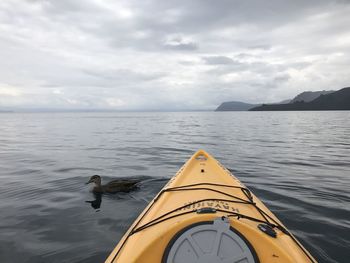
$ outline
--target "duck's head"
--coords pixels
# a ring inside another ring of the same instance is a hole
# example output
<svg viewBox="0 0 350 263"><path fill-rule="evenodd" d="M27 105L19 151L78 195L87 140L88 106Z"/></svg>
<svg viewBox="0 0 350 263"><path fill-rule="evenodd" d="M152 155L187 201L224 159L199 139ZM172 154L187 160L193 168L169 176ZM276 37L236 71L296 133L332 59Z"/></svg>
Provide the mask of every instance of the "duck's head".
<svg viewBox="0 0 350 263"><path fill-rule="evenodd" d="M101 185L101 177L98 175L93 175L86 184L95 183L97 185Z"/></svg>

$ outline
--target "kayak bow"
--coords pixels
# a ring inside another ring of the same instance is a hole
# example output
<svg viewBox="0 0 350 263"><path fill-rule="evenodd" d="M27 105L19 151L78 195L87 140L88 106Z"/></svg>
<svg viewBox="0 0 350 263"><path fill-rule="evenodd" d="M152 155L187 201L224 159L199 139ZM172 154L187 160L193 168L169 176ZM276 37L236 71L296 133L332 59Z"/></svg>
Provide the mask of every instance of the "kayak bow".
<svg viewBox="0 0 350 263"><path fill-rule="evenodd" d="M218 262L253 263L267 263L317 262L310 254L260 200L233 175L209 154L201 150L193 155L157 195L135 221L106 260L106 263L154 262L171 263L214 263Z"/></svg>

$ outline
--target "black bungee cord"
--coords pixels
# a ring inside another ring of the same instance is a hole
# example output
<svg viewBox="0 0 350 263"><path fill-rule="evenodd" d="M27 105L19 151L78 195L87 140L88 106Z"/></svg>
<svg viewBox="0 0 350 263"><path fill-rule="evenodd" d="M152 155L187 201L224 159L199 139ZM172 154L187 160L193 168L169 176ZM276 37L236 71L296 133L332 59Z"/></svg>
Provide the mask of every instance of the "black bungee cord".
<svg viewBox="0 0 350 263"><path fill-rule="evenodd" d="M134 225L117 250L112 260L114 261L126 243L129 237L143 230L173 218L192 213L198 213L199 208L172 215L171 214L196 204L207 201L219 201L251 205L255 207L264 220L248 216L240 213L222 209L213 209L217 212L227 213L229 217L237 217L237 219L245 219L260 223L264 223L273 228L276 228L285 234L291 237L291 238L313 263L316 263L305 249L288 230L279 223L273 218L260 208L257 206L249 189L244 187L221 184L209 183L199 183L169 188L161 190L140 218ZM163 193L167 192L190 191L197 191L200 190L205 190L215 192L224 195L233 199L219 199L211 198L198 200L176 208L138 227L139 224ZM197 187L200 186L216 186L240 189L247 198L248 200L229 194L219 190L206 187Z"/></svg>

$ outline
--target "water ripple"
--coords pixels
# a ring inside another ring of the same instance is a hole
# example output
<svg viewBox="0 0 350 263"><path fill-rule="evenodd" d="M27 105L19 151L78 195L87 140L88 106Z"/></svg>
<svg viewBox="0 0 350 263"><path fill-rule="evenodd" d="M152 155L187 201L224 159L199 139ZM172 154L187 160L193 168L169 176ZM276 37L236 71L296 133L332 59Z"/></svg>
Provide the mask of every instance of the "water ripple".
<svg viewBox="0 0 350 263"><path fill-rule="evenodd" d="M350 161L349 112L206 112L192 113L115 113L1 114L0 147L0 231L0 262L102 262L132 222L170 178L197 149L202 148L213 154L259 197L301 241L320 262L347 262L350 257L350 192ZM92 174L100 174L105 182L118 178L132 177L142 180L139 189L133 192L96 197L85 183Z"/></svg>

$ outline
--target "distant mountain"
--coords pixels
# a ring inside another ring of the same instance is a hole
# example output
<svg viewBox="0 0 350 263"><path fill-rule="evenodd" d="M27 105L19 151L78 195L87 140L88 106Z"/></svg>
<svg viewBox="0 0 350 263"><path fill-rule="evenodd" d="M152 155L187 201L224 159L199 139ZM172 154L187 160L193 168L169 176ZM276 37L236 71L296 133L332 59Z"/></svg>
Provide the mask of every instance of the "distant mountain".
<svg viewBox="0 0 350 263"><path fill-rule="evenodd" d="M286 104L291 102L291 99L286 99L288 100L284 100L276 104Z"/></svg>
<svg viewBox="0 0 350 263"><path fill-rule="evenodd" d="M322 94L315 99L309 102L299 101L295 101L294 103L284 104L264 104L260 106L250 109L250 111L288 111L311 110L350 110L350 86L337 91L326 94Z"/></svg>
<svg viewBox="0 0 350 263"><path fill-rule="evenodd" d="M261 104L252 104L236 101L231 101L229 102L224 102L214 111L246 111L252 108L259 106Z"/></svg>
<svg viewBox="0 0 350 263"><path fill-rule="evenodd" d="M306 91L299 94L293 99L288 103L302 102L302 101L306 102L310 102L317 98L321 95L324 95L329 94L334 92L336 91L330 90L332 91L328 91L322 90L324 91ZM281 104L283 104L282 102Z"/></svg>

